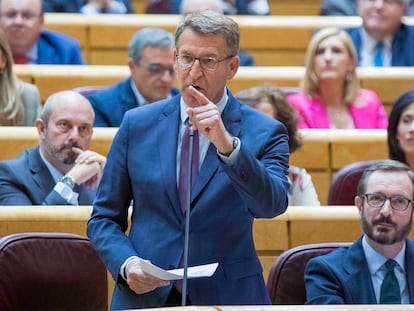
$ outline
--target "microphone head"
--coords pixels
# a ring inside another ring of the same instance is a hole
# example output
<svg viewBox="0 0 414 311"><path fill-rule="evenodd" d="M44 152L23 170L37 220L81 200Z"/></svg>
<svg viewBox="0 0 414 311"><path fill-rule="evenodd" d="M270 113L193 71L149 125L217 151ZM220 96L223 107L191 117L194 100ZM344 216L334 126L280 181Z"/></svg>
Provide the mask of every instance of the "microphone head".
<svg viewBox="0 0 414 311"><path fill-rule="evenodd" d="M192 124L193 126L192 119L191 118L187 118L185 121L185 125L190 129L192 129Z"/></svg>

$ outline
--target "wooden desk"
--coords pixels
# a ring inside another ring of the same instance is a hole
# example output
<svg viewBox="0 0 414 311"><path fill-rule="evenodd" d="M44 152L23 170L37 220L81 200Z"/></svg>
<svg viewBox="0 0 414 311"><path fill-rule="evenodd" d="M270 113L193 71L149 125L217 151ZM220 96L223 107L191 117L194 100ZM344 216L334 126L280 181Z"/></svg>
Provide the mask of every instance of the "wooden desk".
<svg viewBox="0 0 414 311"><path fill-rule="evenodd" d="M319 197L321 204L326 204L330 183L334 174L342 167L353 162L370 159L384 159L388 157L388 152L386 140L386 130L335 130L310 129L306 130L299 130L303 137L303 147L291 155L290 164L305 168L311 176ZM2 148L0 155L0 160L4 160L13 158L19 155L25 148L32 148L36 146L38 142L38 135L35 127L0 127L0 144ZM91 149L102 154L106 155L108 152L117 128L94 128L94 131L91 144Z"/></svg>

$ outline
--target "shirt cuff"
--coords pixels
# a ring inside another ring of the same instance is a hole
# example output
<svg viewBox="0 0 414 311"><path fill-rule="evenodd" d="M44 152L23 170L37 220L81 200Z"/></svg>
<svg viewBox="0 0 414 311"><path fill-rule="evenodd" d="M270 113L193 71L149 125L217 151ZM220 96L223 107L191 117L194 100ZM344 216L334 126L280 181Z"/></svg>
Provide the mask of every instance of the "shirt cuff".
<svg viewBox="0 0 414 311"><path fill-rule="evenodd" d="M61 182L59 182L55 185L54 190L55 191L66 200L69 204L74 205L78 205L78 198L79 194L75 192L67 185Z"/></svg>
<svg viewBox="0 0 414 311"><path fill-rule="evenodd" d="M129 263L133 260L138 259L138 260L141 259L137 256L132 256L128 258L127 258L123 264L121 265L120 272L121 277L126 281L127 279L126 272L126 268Z"/></svg>
<svg viewBox="0 0 414 311"><path fill-rule="evenodd" d="M227 165L232 165L236 162L241 146L241 142L239 138L238 137L234 137L232 138L238 140L236 148L232 151L230 155L228 156L221 154L217 149L217 153L222 161Z"/></svg>

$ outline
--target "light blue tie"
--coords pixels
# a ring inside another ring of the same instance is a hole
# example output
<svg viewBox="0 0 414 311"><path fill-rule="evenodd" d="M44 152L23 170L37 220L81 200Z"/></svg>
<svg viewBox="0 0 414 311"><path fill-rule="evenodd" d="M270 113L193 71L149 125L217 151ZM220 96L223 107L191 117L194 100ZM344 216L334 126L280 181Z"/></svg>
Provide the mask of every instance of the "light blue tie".
<svg viewBox="0 0 414 311"><path fill-rule="evenodd" d="M383 65L383 48L384 46L382 42L378 42L376 46L376 49L374 59L374 66L378 67L382 67Z"/></svg>

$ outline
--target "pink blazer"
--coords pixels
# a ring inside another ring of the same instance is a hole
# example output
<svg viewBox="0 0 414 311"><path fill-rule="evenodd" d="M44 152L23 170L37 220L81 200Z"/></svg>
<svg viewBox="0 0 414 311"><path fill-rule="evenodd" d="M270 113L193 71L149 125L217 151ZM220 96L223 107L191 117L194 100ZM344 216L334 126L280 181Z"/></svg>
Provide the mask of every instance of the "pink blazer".
<svg viewBox="0 0 414 311"><path fill-rule="evenodd" d="M352 117L356 129L386 129L388 125L388 121L386 112L383 106L375 92L368 90L361 89L358 93L358 97L363 97L367 105L361 107L357 107L351 103L349 106L349 110ZM299 118L298 128L331 128L327 111L325 106L318 98L310 98L306 93L296 93L288 96L287 100L297 111Z"/></svg>

